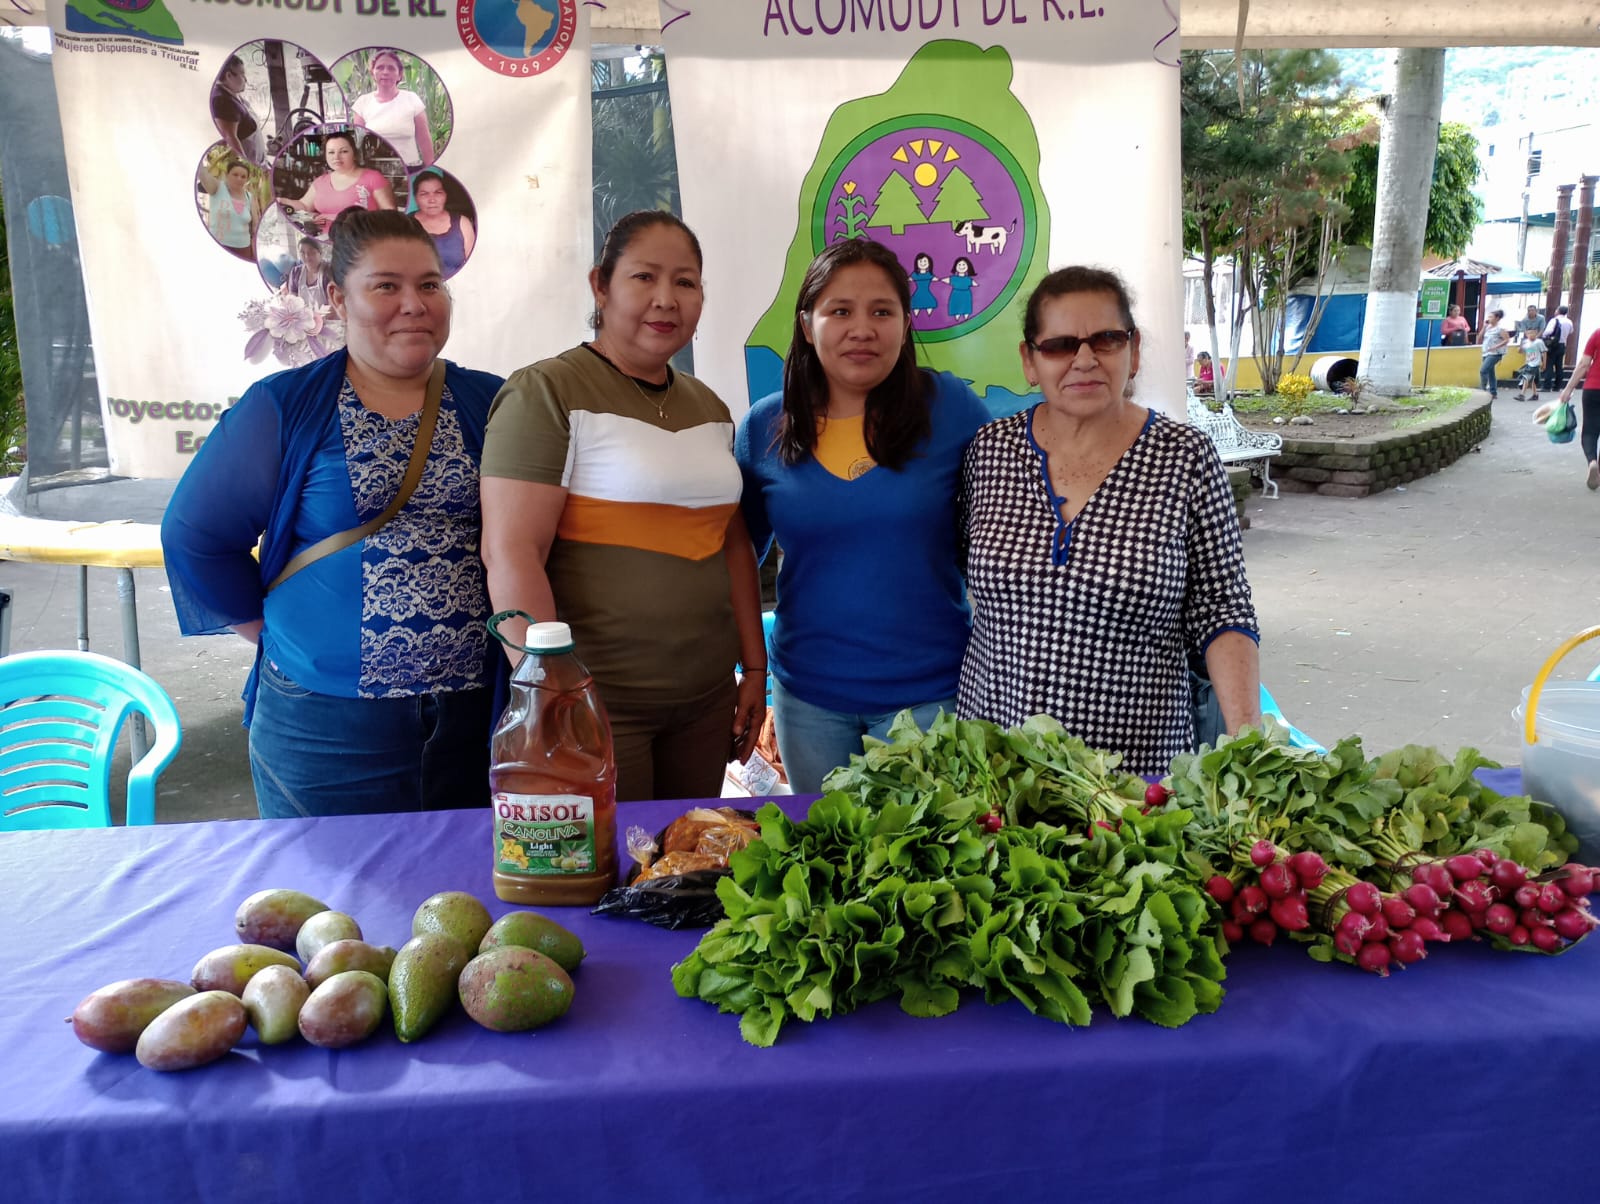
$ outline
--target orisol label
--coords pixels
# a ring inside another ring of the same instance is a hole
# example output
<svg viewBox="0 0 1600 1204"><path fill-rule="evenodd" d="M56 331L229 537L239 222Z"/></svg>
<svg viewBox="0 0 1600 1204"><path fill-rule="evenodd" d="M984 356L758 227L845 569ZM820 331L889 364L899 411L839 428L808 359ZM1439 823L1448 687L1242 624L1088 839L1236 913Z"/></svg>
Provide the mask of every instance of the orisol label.
<svg viewBox="0 0 1600 1204"><path fill-rule="evenodd" d="M495 820L496 870L502 874L536 876L591 873L595 868L594 800L588 796L571 794L535 795L496 793L491 796Z"/></svg>

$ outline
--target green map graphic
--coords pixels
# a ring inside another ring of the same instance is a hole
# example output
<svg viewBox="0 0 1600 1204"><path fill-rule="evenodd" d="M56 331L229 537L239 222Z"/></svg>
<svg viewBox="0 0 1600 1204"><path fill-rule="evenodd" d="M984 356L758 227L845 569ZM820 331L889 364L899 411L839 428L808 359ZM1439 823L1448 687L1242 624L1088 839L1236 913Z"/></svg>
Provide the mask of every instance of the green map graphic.
<svg viewBox="0 0 1600 1204"><path fill-rule="evenodd" d="M124 0L120 3L107 3L102 0L70 0L66 12L66 29L75 33L120 34L169 45L182 45L184 41L181 29L165 6L164 0Z"/></svg>
<svg viewBox="0 0 1600 1204"><path fill-rule="evenodd" d="M969 333L940 341L919 336L919 360L930 369L952 371L973 385L997 412L1013 411L1028 390L1017 351L1026 296L1048 270L1049 214L1039 181L1040 146L1030 115L1010 91L1013 74L1011 58L1002 47L984 49L963 41L939 40L922 45L887 92L842 104L832 114L797 198L795 231L786 256L784 273L771 305L757 321L746 342L746 367L752 400L774 390L793 329L793 304L806 268L829 237L858 236L900 234L919 217L905 180L893 174L883 181L890 195L884 198L874 186L833 179L868 132L912 118L976 129L1005 152L1026 195L1028 253L1004 288L1011 295L1007 309ZM952 172L925 221L986 218L965 174ZM817 223L822 188L841 206L821 212L855 214L854 222ZM981 274L989 269L988 261L974 253ZM863 203L843 193L868 192ZM980 282L988 290L999 285L985 276ZM877 205L877 221L866 219Z"/></svg>

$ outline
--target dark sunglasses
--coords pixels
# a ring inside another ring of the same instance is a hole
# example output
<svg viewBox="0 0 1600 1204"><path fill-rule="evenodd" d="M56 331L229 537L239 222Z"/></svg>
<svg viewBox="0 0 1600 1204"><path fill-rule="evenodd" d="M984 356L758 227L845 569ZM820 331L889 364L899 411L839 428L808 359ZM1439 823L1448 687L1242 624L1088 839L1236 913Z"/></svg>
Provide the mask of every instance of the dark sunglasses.
<svg viewBox="0 0 1600 1204"><path fill-rule="evenodd" d="M1035 342L1028 340L1027 345L1034 353L1048 357L1073 357L1085 343L1095 355L1109 355L1120 351L1128 345L1134 333L1135 329L1110 329L1096 332L1084 338L1067 335L1054 337Z"/></svg>

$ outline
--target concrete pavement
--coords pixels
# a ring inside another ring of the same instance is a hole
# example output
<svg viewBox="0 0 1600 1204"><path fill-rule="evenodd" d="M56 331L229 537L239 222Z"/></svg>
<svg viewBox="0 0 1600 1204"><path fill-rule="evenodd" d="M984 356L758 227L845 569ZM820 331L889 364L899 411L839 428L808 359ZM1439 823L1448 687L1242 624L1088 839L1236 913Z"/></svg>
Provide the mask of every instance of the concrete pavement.
<svg viewBox="0 0 1600 1204"><path fill-rule="evenodd" d="M1564 638L1600 621L1600 494L1586 490L1578 445L1552 445L1528 419L1533 406L1503 397L1495 404L1493 433L1478 450L1442 472L1372 498L1349 500L1299 494L1251 501L1244 549L1263 630L1262 677L1292 722L1324 743L1359 732L1371 754L1413 741L1452 750L1467 744L1510 764L1521 759L1521 738L1510 713L1542 662ZM185 746L161 779L157 811L162 821L254 816L239 692L253 655L250 646L232 637L180 638L161 571L135 573L143 667L172 693L182 718ZM0 585L13 591L12 650L75 647L78 570L70 567L0 562ZM40 517L158 522L170 483L119 482L35 493L26 508ZM114 571L90 570L90 637L95 650L121 656L121 632ZM1557 672L1570 679L1586 676L1600 658L1600 646L1583 646Z"/></svg>

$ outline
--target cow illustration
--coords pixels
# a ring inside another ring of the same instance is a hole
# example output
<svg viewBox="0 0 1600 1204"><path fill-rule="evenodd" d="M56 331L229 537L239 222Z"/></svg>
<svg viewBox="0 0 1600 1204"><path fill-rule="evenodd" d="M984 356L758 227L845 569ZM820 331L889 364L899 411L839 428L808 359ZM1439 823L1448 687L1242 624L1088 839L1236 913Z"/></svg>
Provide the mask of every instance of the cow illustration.
<svg viewBox="0 0 1600 1204"><path fill-rule="evenodd" d="M976 253L986 245L994 256L1003 253L1010 233L1014 233L1016 225L1015 218L1008 227L980 225L969 220L955 223L953 229L956 235L965 238L969 253Z"/></svg>

